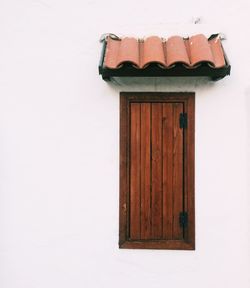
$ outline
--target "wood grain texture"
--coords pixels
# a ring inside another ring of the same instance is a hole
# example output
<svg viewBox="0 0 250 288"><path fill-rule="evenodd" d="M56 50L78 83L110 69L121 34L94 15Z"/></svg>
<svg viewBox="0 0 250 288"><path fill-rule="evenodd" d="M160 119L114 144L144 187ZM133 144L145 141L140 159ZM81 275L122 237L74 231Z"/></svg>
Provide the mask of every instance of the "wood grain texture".
<svg viewBox="0 0 250 288"><path fill-rule="evenodd" d="M185 182L184 191L184 206L188 214L188 226L185 228L184 235L185 240L189 242L195 250L195 185L194 187L195 179L195 96L193 93L188 99L184 109L188 116L187 128L184 132L184 169L185 173L184 180L185 178L184 184Z"/></svg>
<svg viewBox="0 0 250 288"><path fill-rule="evenodd" d="M149 241L142 240L144 241L137 240L133 241L127 240L121 246L120 244L120 248L129 249L161 249L180 250L194 250L194 247L192 242L181 240L147 240Z"/></svg>
<svg viewBox="0 0 250 288"><path fill-rule="evenodd" d="M151 103L142 103L141 106L141 169L141 227L141 239L150 239L151 235L151 155L150 151L151 129Z"/></svg>
<svg viewBox="0 0 250 288"><path fill-rule="evenodd" d="M194 250L195 244L194 189L194 93L174 93L132 92L126 93L122 91L120 99L120 198L120 221L119 248L139 249L177 249ZM188 116L188 129L180 129L179 124L179 117L181 112L186 112ZM179 214L182 210L188 213L188 224L186 228L181 227L179 221Z"/></svg>
<svg viewBox="0 0 250 288"><path fill-rule="evenodd" d="M130 239L140 239L140 192L141 186L140 188L141 182L140 176L141 166L140 160L141 140L141 133L140 108L141 110L140 104L132 103L130 108L131 110L131 119L130 132L131 136L130 141L130 154L131 152L130 161Z"/></svg>
<svg viewBox="0 0 250 288"><path fill-rule="evenodd" d="M151 232L151 239L162 239L162 221L163 217L162 210L162 103L154 103L150 105L152 105L151 136L151 163L152 167L151 172L151 199L152 203L151 216L152 221Z"/></svg>
<svg viewBox="0 0 250 288"><path fill-rule="evenodd" d="M173 235L173 216L172 218L173 212L173 152L172 154L173 148L173 103L164 103L163 106L163 155L162 159L163 163L163 239L172 239Z"/></svg>
<svg viewBox="0 0 250 288"><path fill-rule="evenodd" d="M184 210L183 195L183 133L184 129L180 128L179 121L180 115L183 111L183 105L179 103L174 103L173 106L173 148L172 152L173 158L173 167L172 165L173 178L172 183L173 181L173 200L173 230L172 235L173 239L183 239L183 228L180 224L179 217L180 213Z"/></svg>
<svg viewBox="0 0 250 288"><path fill-rule="evenodd" d="M120 190L119 213L119 247L126 241L128 233L128 214L127 212L129 208L128 203L129 179L129 147L128 142L130 137L129 136L129 103L126 98L121 96L120 99Z"/></svg>

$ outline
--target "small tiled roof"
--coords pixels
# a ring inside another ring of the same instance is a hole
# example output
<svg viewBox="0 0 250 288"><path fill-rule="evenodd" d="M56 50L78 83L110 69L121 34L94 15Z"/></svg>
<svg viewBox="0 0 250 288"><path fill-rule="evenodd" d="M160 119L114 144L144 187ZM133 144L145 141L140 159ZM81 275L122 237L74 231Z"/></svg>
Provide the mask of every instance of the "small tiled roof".
<svg viewBox="0 0 250 288"><path fill-rule="evenodd" d="M102 74L103 79L107 80L111 77L121 77L125 76L130 77L136 76L151 77L182 76L208 76L215 80L220 79L230 74L231 67L225 55L220 39L219 34L213 34L208 38L202 34L195 35L188 38L184 38L180 36L173 36L166 39L155 36L148 37L144 39L139 39L130 37L120 38L111 34L106 37L103 42L103 50L99 67L99 73Z"/></svg>
<svg viewBox="0 0 250 288"><path fill-rule="evenodd" d="M195 67L202 62L206 62L216 69L226 65L223 51L220 39L218 36L209 40L202 34L198 34L187 39L177 36L172 36L166 40L156 36L149 37L144 40L133 38L113 39L110 37L107 38L107 43L106 52L104 60L104 66L108 68L115 69L119 68L123 64L127 62L132 63L137 68L142 69L151 63L157 63L165 68L169 68L178 63L182 63L190 68Z"/></svg>

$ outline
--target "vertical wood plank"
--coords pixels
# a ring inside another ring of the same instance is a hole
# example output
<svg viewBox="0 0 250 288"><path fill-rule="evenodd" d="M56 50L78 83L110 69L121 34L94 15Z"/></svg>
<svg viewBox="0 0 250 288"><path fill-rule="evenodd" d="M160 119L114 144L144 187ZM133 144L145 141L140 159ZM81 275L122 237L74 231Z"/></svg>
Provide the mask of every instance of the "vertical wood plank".
<svg viewBox="0 0 250 288"><path fill-rule="evenodd" d="M151 201L150 194L151 196L150 189L150 171L151 167L150 158L150 133L151 125L150 127L151 111L151 103L142 103L141 106L141 239L150 239L151 227Z"/></svg>
<svg viewBox="0 0 250 288"><path fill-rule="evenodd" d="M173 187L173 104L169 103L164 103L163 106L163 165L163 239L172 239L173 229Z"/></svg>
<svg viewBox="0 0 250 288"><path fill-rule="evenodd" d="M128 209L127 196L127 191L129 191L129 176L128 172L129 165L128 150L127 148L129 136L129 105L127 99L125 94L125 96L121 94L120 97L120 203L119 212L120 210L119 217L119 248L126 241L128 229L127 213Z"/></svg>
<svg viewBox="0 0 250 288"><path fill-rule="evenodd" d="M183 111L183 104L178 103L174 103L173 106L173 235L173 239L183 239L183 229L180 224L179 219L180 212L184 211L183 210L183 163L183 129L181 128L179 123L180 115Z"/></svg>
<svg viewBox="0 0 250 288"><path fill-rule="evenodd" d="M136 103L131 103L131 109L130 114L131 112L130 133L131 134L130 141L130 239L140 239L140 144L141 146L140 139L140 104Z"/></svg>
<svg viewBox="0 0 250 288"><path fill-rule="evenodd" d="M160 239L162 236L162 221L163 217L162 212L162 103L152 103L152 117L151 138L151 154L152 160L151 167L152 171L151 172L151 200L152 204L151 215L151 221L152 225L151 230L151 235L152 239Z"/></svg>
<svg viewBox="0 0 250 288"><path fill-rule="evenodd" d="M195 216L194 218L195 212L195 198L194 200L195 194L194 179L195 177L194 173L195 163L195 95L192 93L189 97L185 109L188 116L188 122L187 129L185 132L185 151L184 155L185 159L185 167L184 165L185 173L185 190L184 194L185 196L185 210L188 211L188 225L184 231L184 239L190 242L194 250L195 248Z"/></svg>

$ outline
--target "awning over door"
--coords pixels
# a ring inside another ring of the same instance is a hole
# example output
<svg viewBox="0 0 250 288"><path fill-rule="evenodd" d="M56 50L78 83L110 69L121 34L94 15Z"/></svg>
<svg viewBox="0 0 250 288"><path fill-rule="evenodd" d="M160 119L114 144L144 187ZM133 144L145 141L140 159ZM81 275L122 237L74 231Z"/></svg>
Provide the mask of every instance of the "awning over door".
<svg viewBox="0 0 250 288"><path fill-rule="evenodd" d="M188 38L183 38L179 36L173 36L166 39L156 36L152 36L145 39L139 39L127 37L123 38L114 37L111 33L103 41L103 48L99 66L99 75L100 73L105 81L112 77L133 77L137 76L142 77L194 76L206 76L210 77L214 80L218 80L230 74L230 66L222 46L219 34L214 34L207 38L202 34L195 35Z"/></svg>

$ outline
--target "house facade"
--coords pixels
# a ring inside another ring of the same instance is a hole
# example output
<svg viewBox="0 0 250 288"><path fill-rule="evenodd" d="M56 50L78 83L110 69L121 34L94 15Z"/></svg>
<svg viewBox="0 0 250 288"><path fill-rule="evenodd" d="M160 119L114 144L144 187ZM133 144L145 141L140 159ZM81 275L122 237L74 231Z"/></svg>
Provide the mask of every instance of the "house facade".
<svg viewBox="0 0 250 288"><path fill-rule="evenodd" d="M249 288L250 248L250 179L250 73L250 43L248 35L250 5L248 1L241 0L230 3L224 0L208 2L192 0L184 2L158 1L113 1L81 0L23 1L13 0L0 4L1 37L0 54L0 262L0 287L7 288L59 287L63 288L136 287L154 288L167 287L205 287ZM119 229L119 190L120 92L195 92L195 250L190 251L138 249L119 249L118 243ZM202 33L208 37L214 33L221 33L223 46L232 67L231 75L215 82L205 77L159 77L141 78L133 77L115 78L108 82L103 81L97 71L102 46L98 40L103 33L113 33L119 36L144 37L154 35L165 37L172 35L188 36Z"/></svg>

